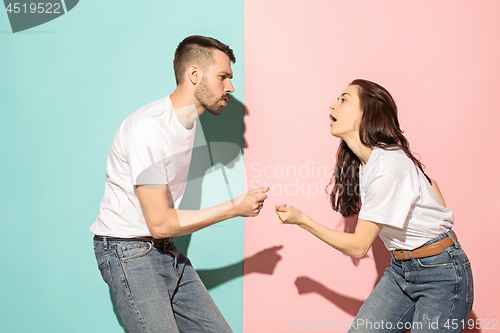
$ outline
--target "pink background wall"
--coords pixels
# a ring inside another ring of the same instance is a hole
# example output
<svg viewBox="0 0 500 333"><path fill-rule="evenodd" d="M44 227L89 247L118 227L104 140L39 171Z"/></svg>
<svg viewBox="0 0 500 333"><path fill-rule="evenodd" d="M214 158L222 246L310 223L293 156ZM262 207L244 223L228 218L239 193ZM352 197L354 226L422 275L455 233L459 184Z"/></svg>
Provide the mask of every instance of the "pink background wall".
<svg viewBox="0 0 500 333"><path fill-rule="evenodd" d="M324 188L329 180L339 141L330 135L328 106L335 101L341 91L355 78L366 78L380 83L395 96L400 112L400 123L410 141L412 150L420 155L429 175L438 181L448 206L454 211L456 222L455 230L472 263L475 282L474 316L482 321L499 319L498 255L493 251L498 238L500 210L498 188L500 184L499 162L500 84L500 34L500 1L388 1L331 0L325 1L276 1L252 0L245 3L246 101L248 112L246 119L246 174L249 187L272 186L269 197L260 217L246 221L246 257L271 246L284 245L279 253L283 258L272 275L250 274L244 278L244 332L294 332L302 324L318 322L343 331L373 288L390 259L379 241L364 259L353 260L328 246L298 227L280 225L274 210L274 204L285 202L301 209L318 222L340 230L352 228L352 222L345 225L341 216L331 210Z"/></svg>

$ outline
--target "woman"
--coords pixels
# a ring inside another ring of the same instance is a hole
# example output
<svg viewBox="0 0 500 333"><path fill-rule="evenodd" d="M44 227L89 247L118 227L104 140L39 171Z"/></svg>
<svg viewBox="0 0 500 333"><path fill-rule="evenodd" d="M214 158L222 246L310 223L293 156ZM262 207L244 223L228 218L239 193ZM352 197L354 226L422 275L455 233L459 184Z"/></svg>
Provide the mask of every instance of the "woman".
<svg viewBox="0 0 500 333"><path fill-rule="evenodd" d="M452 212L446 208L436 184L424 173L422 164L411 154L408 143L399 126L396 104L387 90L375 83L364 80L355 80L343 92L335 103L330 106L331 134L342 140L338 151L331 195L332 208L346 217L358 214L358 222L354 233L346 233L330 229L314 221L299 210L284 204L275 206L281 223L296 224L343 253L358 259L365 255L378 234L392 254L392 262L382 278L360 309L349 332L406 332L410 327L412 332L460 332L466 327L473 300L472 274L469 261L451 229L454 223Z"/></svg>

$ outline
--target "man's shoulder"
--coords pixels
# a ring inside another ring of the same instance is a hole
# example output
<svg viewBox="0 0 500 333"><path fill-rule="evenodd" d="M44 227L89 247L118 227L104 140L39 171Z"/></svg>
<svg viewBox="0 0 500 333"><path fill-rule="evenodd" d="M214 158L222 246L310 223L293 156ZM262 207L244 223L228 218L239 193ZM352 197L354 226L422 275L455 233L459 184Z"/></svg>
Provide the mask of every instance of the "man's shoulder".
<svg viewBox="0 0 500 333"><path fill-rule="evenodd" d="M171 109L168 102L168 97L165 97L158 100L152 102L140 108L128 116L123 123L128 122L132 124L136 122L139 122L143 120L154 120L158 121L162 117L169 113L171 113Z"/></svg>
<svg viewBox="0 0 500 333"><path fill-rule="evenodd" d="M120 130L124 136L133 130L143 130L147 132L149 130L161 130L162 126L170 118L172 113L167 100L165 100L169 97L165 97L148 104L142 107L131 114L121 123Z"/></svg>

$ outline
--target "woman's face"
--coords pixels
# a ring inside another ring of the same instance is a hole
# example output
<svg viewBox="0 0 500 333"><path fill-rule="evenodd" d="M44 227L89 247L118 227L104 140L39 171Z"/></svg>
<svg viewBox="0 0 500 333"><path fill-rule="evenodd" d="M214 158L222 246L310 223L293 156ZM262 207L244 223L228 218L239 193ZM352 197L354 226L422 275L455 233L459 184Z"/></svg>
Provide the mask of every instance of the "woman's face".
<svg viewBox="0 0 500 333"><path fill-rule="evenodd" d="M342 93L334 104L330 105L331 133L334 136L342 139L347 142L350 138L359 139L359 125L361 120L362 112L359 99L358 91L358 87L354 85L349 85Z"/></svg>

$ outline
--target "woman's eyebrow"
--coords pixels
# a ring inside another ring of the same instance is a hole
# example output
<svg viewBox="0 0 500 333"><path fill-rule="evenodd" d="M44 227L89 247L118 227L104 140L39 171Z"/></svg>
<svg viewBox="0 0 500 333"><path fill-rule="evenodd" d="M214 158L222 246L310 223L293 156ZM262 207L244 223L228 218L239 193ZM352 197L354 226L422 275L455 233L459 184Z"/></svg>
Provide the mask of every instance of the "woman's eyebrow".
<svg viewBox="0 0 500 333"><path fill-rule="evenodd" d="M343 93L342 94L342 95L336 99L338 100L345 95L347 95L351 96L349 93L345 92Z"/></svg>

